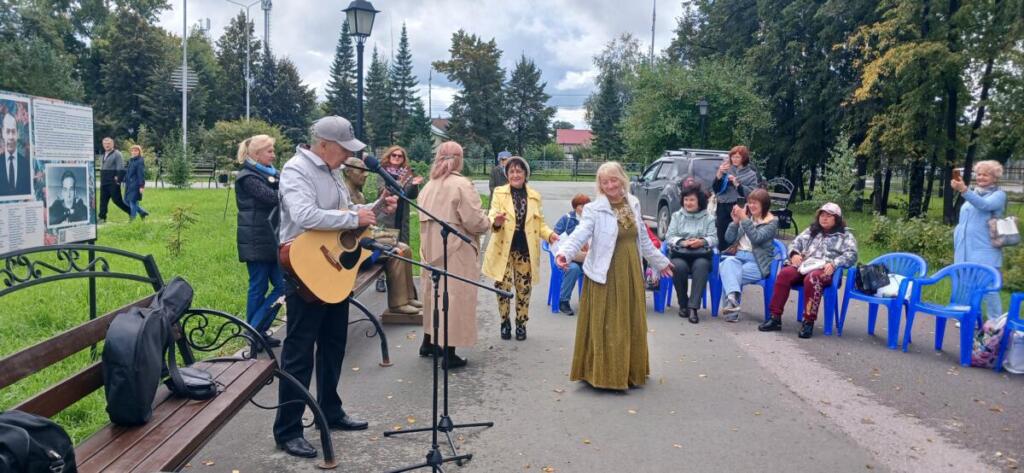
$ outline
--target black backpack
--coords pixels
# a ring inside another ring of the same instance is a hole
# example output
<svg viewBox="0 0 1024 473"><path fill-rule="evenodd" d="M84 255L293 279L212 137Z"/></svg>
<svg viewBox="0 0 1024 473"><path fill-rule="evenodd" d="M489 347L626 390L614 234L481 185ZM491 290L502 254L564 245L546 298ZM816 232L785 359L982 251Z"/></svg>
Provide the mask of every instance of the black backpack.
<svg viewBox="0 0 1024 473"><path fill-rule="evenodd" d="M181 317L191 304L194 289L182 278L175 278L159 292L163 310L161 317L166 325L167 338L166 343L166 368L168 377L165 381L165 385L177 396L195 400L205 400L213 397L219 392L218 386L209 372L193 367L178 367L177 362L173 326L178 323Z"/></svg>
<svg viewBox="0 0 1024 473"><path fill-rule="evenodd" d="M874 264L862 265L858 264L858 269L855 284L856 289L864 294L871 295L875 294L880 288L887 286L890 282L888 268L883 264Z"/></svg>
<svg viewBox="0 0 1024 473"><path fill-rule="evenodd" d="M73 445L69 436L60 426L47 418L15 410L0 413L0 472L41 473L76 473L77 470Z"/></svg>

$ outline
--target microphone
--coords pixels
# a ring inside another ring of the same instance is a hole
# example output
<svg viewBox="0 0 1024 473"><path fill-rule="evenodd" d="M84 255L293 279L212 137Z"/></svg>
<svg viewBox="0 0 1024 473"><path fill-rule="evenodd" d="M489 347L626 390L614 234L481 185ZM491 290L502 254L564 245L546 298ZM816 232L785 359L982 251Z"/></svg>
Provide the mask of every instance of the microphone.
<svg viewBox="0 0 1024 473"><path fill-rule="evenodd" d="M378 242L372 238L366 237L367 238L362 238L359 242L360 247L370 250L378 250L384 253L393 253L396 249L392 246L383 244Z"/></svg>
<svg viewBox="0 0 1024 473"><path fill-rule="evenodd" d="M377 158L371 155L369 155L364 158L364 162L369 171L372 171L380 176L388 190L395 194L404 198L405 196L402 186L387 172L382 168Z"/></svg>

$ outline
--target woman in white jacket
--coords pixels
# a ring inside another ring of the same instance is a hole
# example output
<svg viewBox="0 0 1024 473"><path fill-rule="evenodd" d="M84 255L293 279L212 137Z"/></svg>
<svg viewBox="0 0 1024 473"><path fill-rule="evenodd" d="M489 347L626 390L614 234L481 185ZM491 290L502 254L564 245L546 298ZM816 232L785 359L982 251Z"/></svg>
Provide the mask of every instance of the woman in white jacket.
<svg viewBox="0 0 1024 473"><path fill-rule="evenodd" d="M623 390L644 384L649 373L645 292L641 262L641 256L666 276L672 275L672 266L669 260L653 246L646 233L638 200L628 193L628 180L622 166L614 161L602 164L597 173L597 199L584 207L582 218L573 233L562 240L556 256L556 264L563 270L587 241L591 246L583 265L585 279L583 292L580 298L580 308L570 380L583 380L597 388Z"/></svg>

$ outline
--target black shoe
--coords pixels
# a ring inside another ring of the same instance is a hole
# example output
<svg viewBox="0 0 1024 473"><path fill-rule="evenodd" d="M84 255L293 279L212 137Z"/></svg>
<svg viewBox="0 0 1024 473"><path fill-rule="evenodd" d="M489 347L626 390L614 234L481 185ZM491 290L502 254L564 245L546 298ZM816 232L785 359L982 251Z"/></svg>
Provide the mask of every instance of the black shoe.
<svg viewBox="0 0 1024 473"><path fill-rule="evenodd" d="M329 429L334 430L351 431L366 430L368 427L368 422L354 419L344 413L341 420L337 422L328 422Z"/></svg>
<svg viewBox="0 0 1024 473"><path fill-rule="evenodd" d="M678 312L678 316L681 318L688 318L689 314L689 310L687 307L683 306L679 308Z"/></svg>
<svg viewBox="0 0 1024 473"><path fill-rule="evenodd" d="M527 334L525 325L521 325L517 324L516 331L516 340L521 341L526 339L527 338Z"/></svg>
<svg viewBox="0 0 1024 473"><path fill-rule="evenodd" d="M780 331L782 327L781 318L777 319L773 317L767 320L758 326L758 330L762 332L776 331Z"/></svg>
<svg viewBox="0 0 1024 473"><path fill-rule="evenodd" d="M375 288L376 292L382 292L380 293L386 292L387 288L385 279L381 278L378 278L376 282Z"/></svg>
<svg viewBox="0 0 1024 473"><path fill-rule="evenodd" d="M511 340L511 322L507 320L502 322L500 330L502 340Z"/></svg>
<svg viewBox="0 0 1024 473"><path fill-rule="evenodd" d="M277 338L270 335L264 335L264 339L268 347L273 348L281 346L282 342L281 340Z"/></svg>
<svg viewBox="0 0 1024 473"><path fill-rule="evenodd" d="M804 339L811 338L813 334L813 330L814 326L813 322L804 322L801 327L798 333L798 337Z"/></svg>
<svg viewBox="0 0 1024 473"><path fill-rule="evenodd" d="M297 437L277 445L277 448L283 450L290 455L305 458L315 458L318 454L317 450L303 437Z"/></svg>
<svg viewBox="0 0 1024 473"><path fill-rule="evenodd" d="M695 324L699 323L699 317L697 311L697 309L690 308L689 310L688 308L689 313L689 317L688 318L689 322Z"/></svg>
<svg viewBox="0 0 1024 473"><path fill-rule="evenodd" d="M429 357L433 355L439 355L441 351L439 347L431 343L431 338L429 334L424 334L424 338L419 351L419 356L424 357Z"/></svg>
<svg viewBox="0 0 1024 473"><path fill-rule="evenodd" d="M454 369L466 366L468 363L468 359L460 357L456 355L454 347L447 347L447 357L442 358L442 369L448 370L449 368Z"/></svg>
<svg viewBox="0 0 1024 473"><path fill-rule="evenodd" d="M571 316L575 315L573 310L570 305L568 301L563 301L565 302L559 302L559 311L564 314Z"/></svg>

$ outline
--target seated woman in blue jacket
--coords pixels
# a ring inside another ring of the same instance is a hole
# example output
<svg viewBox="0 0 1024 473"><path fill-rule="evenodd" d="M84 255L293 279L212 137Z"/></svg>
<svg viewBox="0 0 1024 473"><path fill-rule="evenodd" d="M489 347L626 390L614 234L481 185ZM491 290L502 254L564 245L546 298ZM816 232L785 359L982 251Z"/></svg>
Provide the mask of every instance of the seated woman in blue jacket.
<svg viewBox="0 0 1024 473"><path fill-rule="evenodd" d="M564 272L559 295L559 310L564 314L572 316L574 312L570 304L571 293L583 271L581 265L585 258L587 253L586 249L582 249L576 256L574 260L570 261L568 267ZM578 224L585 205L592 201L587 195L580 193L573 197L571 201L572 210L558 220L553 231L563 237L571 234Z"/></svg>

